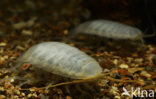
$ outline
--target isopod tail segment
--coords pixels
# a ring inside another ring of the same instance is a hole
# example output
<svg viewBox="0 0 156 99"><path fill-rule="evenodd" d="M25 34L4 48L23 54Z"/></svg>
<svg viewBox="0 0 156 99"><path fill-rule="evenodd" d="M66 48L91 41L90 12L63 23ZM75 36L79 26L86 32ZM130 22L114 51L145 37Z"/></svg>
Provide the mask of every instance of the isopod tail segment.
<svg viewBox="0 0 156 99"><path fill-rule="evenodd" d="M39 89L45 89L57 87L62 86L76 84L83 83L96 82L97 80L105 78L106 79L110 81L116 82L127 83L139 83L137 81L133 80L125 80L127 81L119 79L115 79L106 75L111 74L109 73L103 73L99 75L97 75L97 76L84 79L69 81L71 82L64 82L56 84L52 85L54 84L44 87L36 88ZM30 90L28 89L19 89L22 90Z"/></svg>

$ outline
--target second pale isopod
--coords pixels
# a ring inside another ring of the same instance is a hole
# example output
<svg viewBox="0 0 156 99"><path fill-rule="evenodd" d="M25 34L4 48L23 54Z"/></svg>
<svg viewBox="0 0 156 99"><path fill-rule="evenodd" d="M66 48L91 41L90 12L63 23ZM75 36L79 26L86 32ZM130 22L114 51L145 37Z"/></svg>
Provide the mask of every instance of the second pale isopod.
<svg viewBox="0 0 156 99"><path fill-rule="evenodd" d="M143 35L141 30L139 29L128 25L122 24L121 23L107 20L95 20L91 21L88 21L83 23L79 25L74 29L70 32L74 34L80 33L84 33L86 34L97 35L103 37L115 39L120 40L121 38L121 40L125 39L128 40L126 39L137 41L137 40L141 40L143 39Z"/></svg>

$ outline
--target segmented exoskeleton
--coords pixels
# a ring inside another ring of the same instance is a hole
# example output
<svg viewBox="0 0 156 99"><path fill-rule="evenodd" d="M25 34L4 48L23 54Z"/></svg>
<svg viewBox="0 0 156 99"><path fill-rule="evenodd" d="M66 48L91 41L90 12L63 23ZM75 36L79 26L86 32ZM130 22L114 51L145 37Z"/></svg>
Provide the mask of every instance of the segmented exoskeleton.
<svg viewBox="0 0 156 99"><path fill-rule="evenodd" d="M39 69L41 69L47 72L48 72L65 77L67 77L75 79L84 79L96 76L102 72L102 68L101 68L96 60L76 48L63 43L55 42L46 42L42 43L35 45L26 51L18 60L18 62L19 64L26 63L32 64L33 66Z"/></svg>
<svg viewBox="0 0 156 99"><path fill-rule="evenodd" d="M141 30L139 29L128 25L122 24L121 23L107 20L95 20L91 21L88 21L83 23L79 25L74 29L70 32L73 33L82 33L96 35L104 37L109 38L120 40L127 39L136 41L137 40L141 40L143 39L143 35Z"/></svg>

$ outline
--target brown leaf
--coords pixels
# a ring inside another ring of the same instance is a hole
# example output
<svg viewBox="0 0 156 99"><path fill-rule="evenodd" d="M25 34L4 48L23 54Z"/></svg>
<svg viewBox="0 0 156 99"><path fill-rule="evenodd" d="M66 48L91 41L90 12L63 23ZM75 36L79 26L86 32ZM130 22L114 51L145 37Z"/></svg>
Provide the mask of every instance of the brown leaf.
<svg viewBox="0 0 156 99"><path fill-rule="evenodd" d="M125 75L131 75L131 74L128 70L124 69L120 69L119 68L118 73Z"/></svg>

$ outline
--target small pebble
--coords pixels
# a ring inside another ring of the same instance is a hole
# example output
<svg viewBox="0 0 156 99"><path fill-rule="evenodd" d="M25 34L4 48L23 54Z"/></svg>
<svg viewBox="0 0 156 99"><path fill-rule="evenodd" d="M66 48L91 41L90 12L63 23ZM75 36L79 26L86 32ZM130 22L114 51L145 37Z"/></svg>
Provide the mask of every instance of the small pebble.
<svg viewBox="0 0 156 99"><path fill-rule="evenodd" d="M21 99L16 95L12 98L15 99Z"/></svg>
<svg viewBox="0 0 156 99"><path fill-rule="evenodd" d="M113 86L112 87L110 90L110 93L114 95L119 95L118 91L119 91L117 87Z"/></svg>
<svg viewBox="0 0 156 99"><path fill-rule="evenodd" d="M12 26L15 28L13 29L20 29L26 27L30 27L34 25L34 21L38 18L35 17L31 17L33 18L29 18L31 19L27 21L28 22L22 21L18 23L14 23Z"/></svg>
<svg viewBox="0 0 156 99"><path fill-rule="evenodd" d="M0 95L0 99L6 99L6 96L2 95Z"/></svg>
<svg viewBox="0 0 156 99"><path fill-rule="evenodd" d="M0 91L4 91L4 88L2 87L0 87Z"/></svg>
<svg viewBox="0 0 156 99"><path fill-rule="evenodd" d="M149 72L143 71L139 74L145 77L150 78L151 76L151 74L147 73Z"/></svg>
<svg viewBox="0 0 156 99"><path fill-rule="evenodd" d="M37 97L37 94L35 93L33 93L32 96Z"/></svg>
<svg viewBox="0 0 156 99"><path fill-rule="evenodd" d="M64 99L73 99L69 96L65 96L67 97Z"/></svg>
<svg viewBox="0 0 156 99"><path fill-rule="evenodd" d="M126 64L122 64L121 63L120 68L125 68L126 70L129 66Z"/></svg>
<svg viewBox="0 0 156 99"><path fill-rule="evenodd" d="M136 57L135 62L140 63L144 62L143 61L143 59L141 58L137 58Z"/></svg>
<svg viewBox="0 0 156 99"><path fill-rule="evenodd" d="M4 49L0 49L0 53L3 53L4 51Z"/></svg>
<svg viewBox="0 0 156 99"><path fill-rule="evenodd" d="M2 42L0 43L0 47L3 47L7 45L6 43Z"/></svg>
<svg viewBox="0 0 156 99"><path fill-rule="evenodd" d="M141 71L145 68L128 68L128 70L130 73L134 73L138 71Z"/></svg>
<svg viewBox="0 0 156 99"><path fill-rule="evenodd" d="M32 92L36 90L34 88L30 88L31 93Z"/></svg>
<svg viewBox="0 0 156 99"><path fill-rule="evenodd" d="M114 99L121 99L121 97L119 96L115 96Z"/></svg>
<svg viewBox="0 0 156 99"><path fill-rule="evenodd" d="M32 31L28 30L23 30L22 33L24 35L32 35Z"/></svg>
<svg viewBox="0 0 156 99"><path fill-rule="evenodd" d="M27 94L28 98L32 97L32 94L28 94L28 96Z"/></svg>
<svg viewBox="0 0 156 99"><path fill-rule="evenodd" d="M111 71L109 69L105 69L104 68L103 72L107 73Z"/></svg>
<svg viewBox="0 0 156 99"><path fill-rule="evenodd" d="M25 93L21 93L22 96L25 96Z"/></svg>
<svg viewBox="0 0 156 99"><path fill-rule="evenodd" d="M116 66L118 64L118 60L116 59L115 58L113 62Z"/></svg>
<svg viewBox="0 0 156 99"><path fill-rule="evenodd" d="M64 34L66 35L70 32L68 30L64 30Z"/></svg>
<svg viewBox="0 0 156 99"><path fill-rule="evenodd" d="M22 50L23 52L24 48L24 47L18 45L16 48L17 49Z"/></svg>
<svg viewBox="0 0 156 99"><path fill-rule="evenodd" d="M17 89L16 94L20 95L20 91L18 90Z"/></svg>

